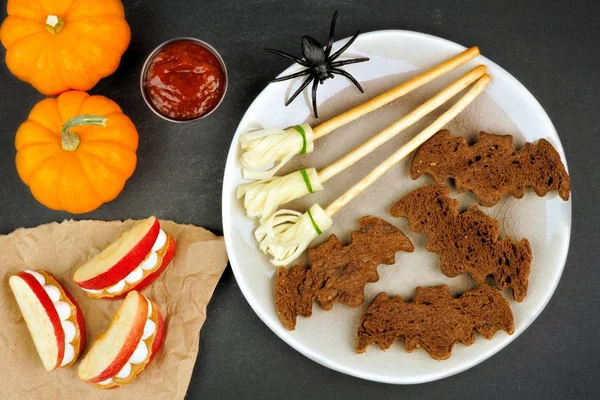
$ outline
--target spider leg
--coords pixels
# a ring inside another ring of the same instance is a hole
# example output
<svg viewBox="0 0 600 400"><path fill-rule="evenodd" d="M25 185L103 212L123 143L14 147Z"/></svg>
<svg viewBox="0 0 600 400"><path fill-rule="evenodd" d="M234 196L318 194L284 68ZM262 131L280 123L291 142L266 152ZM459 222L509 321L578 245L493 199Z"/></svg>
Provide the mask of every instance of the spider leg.
<svg viewBox="0 0 600 400"><path fill-rule="evenodd" d="M347 72L341 69L337 68L333 68L330 70L334 73L342 75L352 82L360 91L361 93L365 93L362 87L356 79L351 75Z"/></svg>
<svg viewBox="0 0 600 400"><path fill-rule="evenodd" d="M312 75L307 76L301 85L285 103L285 106L288 106L309 84L313 77Z"/></svg>
<svg viewBox="0 0 600 400"><path fill-rule="evenodd" d="M268 82L279 82L291 79L305 75L310 74L310 69L306 69L296 73L271 80Z"/></svg>
<svg viewBox="0 0 600 400"><path fill-rule="evenodd" d="M365 58L367 57L363 58L351 59L345 60L332 62L330 65L332 67L337 67L350 64L358 63L362 62L369 61L369 58Z"/></svg>
<svg viewBox="0 0 600 400"><path fill-rule="evenodd" d="M333 39L334 35L336 21L338 13L339 12L335 11L331 22L328 43L325 52L325 56L328 58L331 51L333 43Z"/></svg>
<svg viewBox="0 0 600 400"><path fill-rule="evenodd" d="M302 59L284 52L277 50L268 48L264 50L270 53L279 55L292 60L297 63L303 66L308 67L310 66Z"/></svg>
<svg viewBox="0 0 600 400"><path fill-rule="evenodd" d="M312 104L315 118L319 119L318 118L317 99L317 90L319 83L319 82L316 78L313 82L312 91Z"/></svg>
<svg viewBox="0 0 600 400"><path fill-rule="evenodd" d="M356 39L359 34L360 31L357 31L354 35L345 45L327 59L330 61L332 61L339 57L345 50L349 48Z"/></svg>

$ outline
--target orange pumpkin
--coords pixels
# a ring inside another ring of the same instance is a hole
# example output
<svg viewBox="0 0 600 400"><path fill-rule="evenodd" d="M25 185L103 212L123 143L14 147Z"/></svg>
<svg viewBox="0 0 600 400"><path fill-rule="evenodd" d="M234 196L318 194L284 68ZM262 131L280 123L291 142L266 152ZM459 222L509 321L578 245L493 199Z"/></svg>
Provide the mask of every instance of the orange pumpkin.
<svg viewBox="0 0 600 400"><path fill-rule="evenodd" d="M57 98L47 98L36 104L30 113L28 118L19 128L15 137L17 171L24 183L29 186L32 194L39 202L52 209L65 210L71 213L83 213L91 211L116 198L135 169L137 160L138 133L131 120L125 115L116 103L102 96L92 96L80 91L70 91L62 94Z"/></svg>
<svg viewBox="0 0 600 400"><path fill-rule="evenodd" d="M121 0L8 0L7 7L8 16L4 21L0 29L0 39L6 50L6 62L10 71L20 79L31 84L42 93L48 95L58 94L70 89L89 90L102 78L111 74L117 69L122 55L130 43L130 29L124 17L124 10Z"/></svg>

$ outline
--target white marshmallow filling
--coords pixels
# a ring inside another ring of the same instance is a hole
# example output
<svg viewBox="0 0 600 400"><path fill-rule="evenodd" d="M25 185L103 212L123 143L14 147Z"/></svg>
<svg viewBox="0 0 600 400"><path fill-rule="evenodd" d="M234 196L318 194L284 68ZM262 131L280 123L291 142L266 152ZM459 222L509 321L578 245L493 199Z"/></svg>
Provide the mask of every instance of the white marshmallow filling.
<svg viewBox="0 0 600 400"><path fill-rule="evenodd" d="M125 277L112 286L102 290L87 289L83 288L84 291L94 294L98 294L105 291L111 294L121 293L125 289L127 285L133 285L138 283L146 276L160 266L158 254L165 246L167 242L167 234L161 229L154 244L148 256L144 259L140 265L135 268Z"/></svg>
<svg viewBox="0 0 600 400"><path fill-rule="evenodd" d="M65 345L63 357L60 366L66 365L73 361L75 354L75 349L72 342L75 338L77 331L74 323L69 320L72 314L72 310L71 305L62 298L60 290L55 286L50 284L46 284L46 280L43 275L35 271L29 270L23 271L34 277L43 288L53 304L60 319L65 338Z"/></svg>
<svg viewBox="0 0 600 400"><path fill-rule="evenodd" d="M150 353L149 345L145 341L153 335L156 331L156 323L151 319L152 313L152 303L147 299L148 305L148 313L142 336L136 348L126 363L116 375L103 381L96 383L99 385L105 386L113 383L113 378L121 379L125 379L130 376L132 369L132 365L138 364L143 362L146 360Z"/></svg>

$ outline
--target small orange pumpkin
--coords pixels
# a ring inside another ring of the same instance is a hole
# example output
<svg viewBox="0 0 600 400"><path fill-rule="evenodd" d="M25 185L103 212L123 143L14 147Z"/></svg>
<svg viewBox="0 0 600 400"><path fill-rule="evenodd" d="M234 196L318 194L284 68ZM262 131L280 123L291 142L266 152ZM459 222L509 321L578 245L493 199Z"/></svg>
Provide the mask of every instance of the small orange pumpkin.
<svg viewBox="0 0 600 400"><path fill-rule="evenodd" d="M8 16L4 21L0 29L0 39L6 50L6 62L10 71L20 79L31 84L40 92L47 95L55 95L70 89L89 90L102 78L111 74L117 69L122 55L130 43L130 28L125 20L123 6L120 0L8 0L7 7Z"/></svg>
<svg viewBox="0 0 600 400"><path fill-rule="evenodd" d="M70 91L62 94L57 98L47 98L36 104L30 113L28 118L18 129L15 140L16 153L16 165L19 176L30 189L34 197L42 204L52 209L78 213L89 212L116 198L123 188L127 179L133 174L137 163L136 152L138 144L138 133L131 120L125 115L117 104L103 96L92 96L80 91Z"/></svg>

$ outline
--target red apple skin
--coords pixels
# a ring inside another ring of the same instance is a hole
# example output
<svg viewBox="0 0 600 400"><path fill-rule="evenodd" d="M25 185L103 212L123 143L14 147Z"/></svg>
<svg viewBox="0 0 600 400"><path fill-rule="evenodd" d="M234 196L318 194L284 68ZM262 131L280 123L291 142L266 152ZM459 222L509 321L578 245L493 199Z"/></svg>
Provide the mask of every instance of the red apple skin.
<svg viewBox="0 0 600 400"><path fill-rule="evenodd" d="M54 275L46 271L37 271L37 272L50 277L58 285L60 285L60 289L65 295L70 303L75 307L76 311L76 328L79 332L80 337L80 341L79 348L74 357L75 362L81 354L84 348L86 339L86 330L84 317L81 309L77 302L69 291L58 281Z"/></svg>
<svg viewBox="0 0 600 400"><path fill-rule="evenodd" d="M148 303L145 297L138 292L135 294L140 297L139 302L139 307L137 312L135 321L130 331L123 347L108 367L97 376L88 380L87 382L94 383L101 382L116 375L120 371L131 356L142 338L144 326L147 319L148 307Z"/></svg>
<svg viewBox="0 0 600 400"><path fill-rule="evenodd" d="M160 231L160 222L156 217L154 222L150 229L147 233L125 256L109 269L103 273L93 278L81 282L75 281L77 285L85 289L100 290L112 286L125 277L143 261L150 252L157 238Z"/></svg>
<svg viewBox="0 0 600 400"><path fill-rule="evenodd" d="M150 354L147 362L144 366L142 370L138 374L138 375L142 373L148 366L152 361L156 355L163 343L166 335L164 318L163 317L159 307L153 300L147 299L151 302L153 309L156 313L156 317L152 319L156 322L156 332L152 342L151 348L149 354ZM105 390L115 389L120 387L126 385L132 381L135 377L130 381L122 385L113 382L112 386L98 385L96 382L95 386Z"/></svg>
<svg viewBox="0 0 600 400"><path fill-rule="evenodd" d="M155 337L152 344L151 354L149 359L148 364L153 360L159 350L161 346L164 341L166 334L164 319L160 310L157 304L152 300L152 305L157 312L156 329Z"/></svg>
<svg viewBox="0 0 600 400"><path fill-rule="evenodd" d="M22 271L16 275L27 283L44 308L53 326L54 332L57 342L58 353L57 354L57 360L54 369L59 368L62 362L64 355L65 341L65 337L61 322L53 303L42 286L33 276L26 272Z"/></svg>
<svg viewBox="0 0 600 400"><path fill-rule="evenodd" d="M86 336L86 328L83 313L80 307L69 291L63 287L63 291L67 297L69 301L73 304L76 309L77 316L76 314L77 329L79 330L80 338L80 342L79 349L75 356L74 360L76 360L81 353L82 353L85 346ZM50 273L50 275L54 278Z"/></svg>
<svg viewBox="0 0 600 400"><path fill-rule="evenodd" d="M155 281L164 271L170 264L175 255L176 249L176 243L172 236L168 235L168 247L162 259L160 267L150 274L145 278L139 282L136 286L130 289L126 292L117 296L111 297L105 297L106 299L111 300L115 300L122 299L126 296L129 291L134 290L141 291L147 287Z"/></svg>

